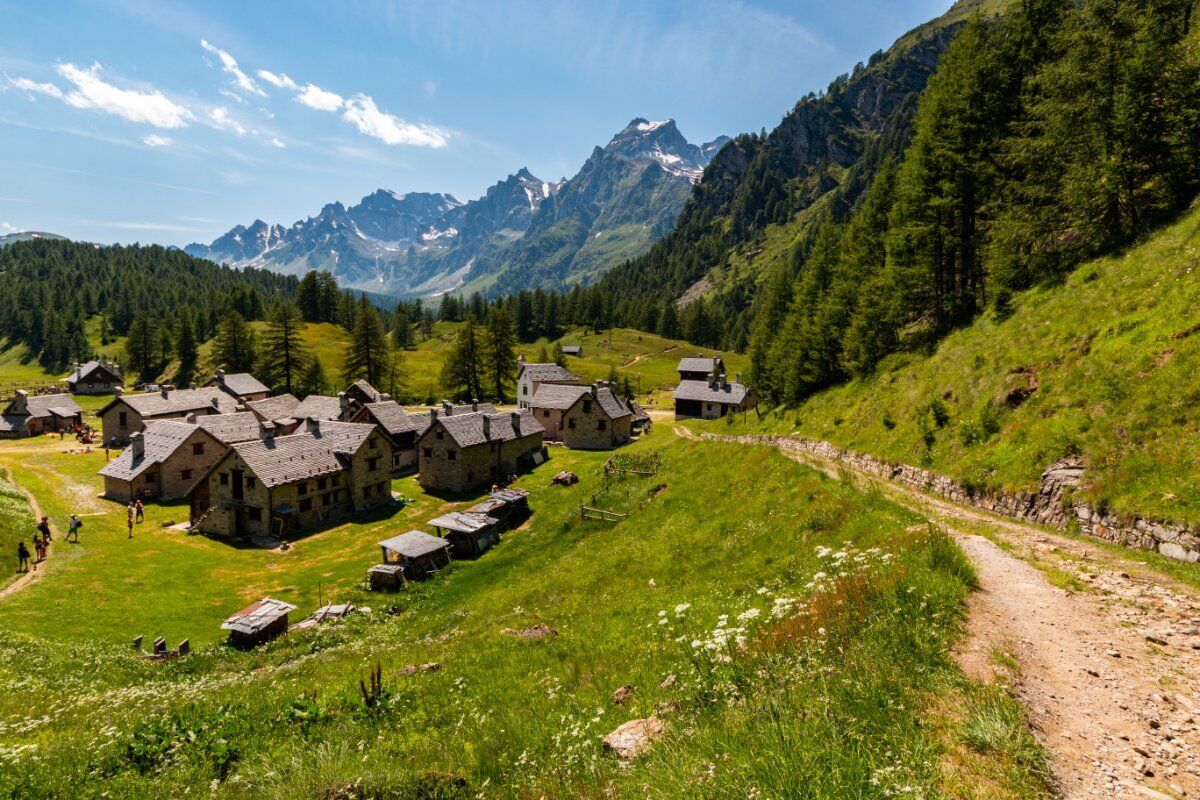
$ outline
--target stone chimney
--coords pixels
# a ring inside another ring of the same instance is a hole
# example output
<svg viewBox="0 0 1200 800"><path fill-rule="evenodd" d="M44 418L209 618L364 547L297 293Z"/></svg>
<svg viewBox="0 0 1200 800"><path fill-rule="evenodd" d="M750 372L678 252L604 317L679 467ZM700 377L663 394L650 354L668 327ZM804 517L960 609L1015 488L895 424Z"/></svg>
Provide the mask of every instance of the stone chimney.
<svg viewBox="0 0 1200 800"><path fill-rule="evenodd" d="M393 399L390 393L380 393L380 402L389 401Z"/></svg>
<svg viewBox="0 0 1200 800"><path fill-rule="evenodd" d="M196 383L193 381L188 383L188 389L190 390L195 390L197 387Z"/></svg>
<svg viewBox="0 0 1200 800"><path fill-rule="evenodd" d="M436 407L430 409L430 417L431 423L436 423L438 416L438 411Z"/></svg>
<svg viewBox="0 0 1200 800"><path fill-rule="evenodd" d="M315 434L320 432L320 420L312 417L305 418L305 430L309 433Z"/></svg>
<svg viewBox="0 0 1200 800"><path fill-rule="evenodd" d="M11 412L15 415L23 415L28 413L28 394L26 390L17 390L16 395L11 404Z"/></svg>
<svg viewBox="0 0 1200 800"><path fill-rule="evenodd" d="M339 401L339 406L341 410L341 414L345 417L350 405L350 401L346 393L347 392L339 392L337 396Z"/></svg>
<svg viewBox="0 0 1200 800"><path fill-rule="evenodd" d="M477 398L472 398L471 402L472 412L478 412L479 408L478 409L479 402Z"/></svg>
<svg viewBox="0 0 1200 800"><path fill-rule="evenodd" d="M188 423L193 425L197 424L198 416L195 412L191 412L186 415L185 420Z"/></svg>
<svg viewBox="0 0 1200 800"><path fill-rule="evenodd" d="M491 422L490 417L486 414L481 416L483 432L486 441L491 439Z"/></svg>
<svg viewBox="0 0 1200 800"><path fill-rule="evenodd" d="M144 456L144 440L141 432L134 432L130 437L130 445L133 456L136 459Z"/></svg>
<svg viewBox="0 0 1200 800"><path fill-rule="evenodd" d="M212 408L217 410L219 413L220 405L219 398L213 397L210 404Z"/></svg>
<svg viewBox="0 0 1200 800"><path fill-rule="evenodd" d="M598 383L594 383L590 385L589 390L591 396L594 401L597 397L598 389Z"/></svg>
<svg viewBox="0 0 1200 800"><path fill-rule="evenodd" d="M517 372L518 378L525 367L526 361L524 354L519 354L517 362Z"/></svg>
<svg viewBox="0 0 1200 800"><path fill-rule="evenodd" d="M448 416L452 416L453 407L449 400L443 400L441 404L443 412Z"/></svg>
<svg viewBox="0 0 1200 800"><path fill-rule="evenodd" d="M165 399L169 397L170 389L169 385L163 384L165 385L160 386L160 390L161 396Z"/></svg>
<svg viewBox="0 0 1200 800"><path fill-rule="evenodd" d="M718 385L720 388L724 388L727 386L726 377L725 373L721 373L718 378Z"/></svg>
<svg viewBox="0 0 1200 800"><path fill-rule="evenodd" d="M515 434L519 439L521 435L521 413L515 411L510 413L512 426Z"/></svg>
<svg viewBox="0 0 1200 800"><path fill-rule="evenodd" d="M216 370L215 378L219 384L225 384L225 370L221 369Z"/></svg>
<svg viewBox="0 0 1200 800"><path fill-rule="evenodd" d="M276 428L275 424L269 421L261 423L260 430L260 438L264 441L272 441L276 434Z"/></svg>
<svg viewBox="0 0 1200 800"><path fill-rule="evenodd" d="M123 387L119 386L114 387L114 395L119 398L123 393Z"/></svg>

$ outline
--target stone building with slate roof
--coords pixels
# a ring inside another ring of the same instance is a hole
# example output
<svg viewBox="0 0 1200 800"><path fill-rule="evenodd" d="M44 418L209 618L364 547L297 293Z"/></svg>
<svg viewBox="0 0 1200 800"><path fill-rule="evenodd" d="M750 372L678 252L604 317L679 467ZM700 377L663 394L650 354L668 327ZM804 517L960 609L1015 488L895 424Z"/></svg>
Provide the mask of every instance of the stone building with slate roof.
<svg viewBox="0 0 1200 800"><path fill-rule="evenodd" d="M741 383L727 381L724 374L718 374L703 380L683 380L674 392L675 420L692 418L715 419L723 417L728 413L748 410L756 406L756 400L753 394Z"/></svg>
<svg viewBox="0 0 1200 800"><path fill-rule="evenodd" d="M218 370L212 379L205 384L206 387L219 388L231 396L241 401L252 401L266 399L270 393L270 389L249 373L235 373L227 374L222 370Z"/></svg>
<svg viewBox="0 0 1200 800"><path fill-rule="evenodd" d="M696 356L681 358L677 368L681 381L696 380L707 381L710 376L724 374L726 370L723 360L719 357Z"/></svg>
<svg viewBox="0 0 1200 800"><path fill-rule="evenodd" d="M429 426L429 416L409 413L395 401L390 399L366 404L352 417L351 422L373 424L388 438L392 446L392 472L397 475L417 468L417 437Z"/></svg>
<svg viewBox="0 0 1200 800"><path fill-rule="evenodd" d="M96 360L81 364L75 364L70 374L64 380L71 394L88 395L106 394L113 393L115 389L124 385L124 380L118 364Z"/></svg>
<svg viewBox="0 0 1200 800"><path fill-rule="evenodd" d="M193 416L189 415L188 421L203 428L226 447L234 443L262 438L264 425L250 410L225 414Z"/></svg>
<svg viewBox="0 0 1200 800"><path fill-rule="evenodd" d="M275 424L279 433L292 432L298 421L294 415L295 409L300 405L300 401L291 394L283 394L255 401L250 401L245 404L247 410L254 414L261 422L270 422Z"/></svg>
<svg viewBox="0 0 1200 800"><path fill-rule="evenodd" d="M460 492L497 482L509 474L540 462L543 455L544 429L529 410L507 413L476 412L460 414L442 415L431 410L431 425L418 439L419 482L428 490Z"/></svg>
<svg viewBox="0 0 1200 800"><path fill-rule="evenodd" d="M106 498L124 503L140 498L170 500L186 496L206 472L229 448L203 427L180 420L150 420L144 431L132 433L130 445L99 471L104 480Z"/></svg>
<svg viewBox="0 0 1200 800"><path fill-rule="evenodd" d="M29 395L23 390L19 390L0 413L0 438L21 438L50 432L67 431L74 425L82 425L82 410L69 394Z"/></svg>
<svg viewBox="0 0 1200 800"><path fill-rule="evenodd" d="M546 437L574 449L611 449L628 441L632 435L633 412L628 403L618 395L606 381L588 386L545 384L539 387L532 400L531 411L546 431Z"/></svg>
<svg viewBox="0 0 1200 800"><path fill-rule="evenodd" d="M363 379L359 379L347 387L345 394L350 401L360 407L370 403L377 403L387 398L367 381Z"/></svg>
<svg viewBox="0 0 1200 800"><path fill-rule="evenodd" d="M192 519L198 531L208 534L239 537L282 536L324 526L353 513L363 512L390 501L391 446L384 434L372 425L308 419L297 433L234 444L206 473L190 494Z"/></svg>
<svg viewBox="0 0 1200 800"><path fill-rule="evenodd" d="M526 363L523 355L518 358L517 388L518 406L523 409L528 408L539 386L546 384L579 384L579 378L569 371L553 363L546 364L540 363Z"/></svg>
<svg viewBox="0 0 1200 800"><path fill-rule="evenodd" d="M173 389L165 387L156 392L126 395L118 393L117 397L99 411L104 443L114 442L119 446L127 445L133 433L143 431L147 422L153 419L174 419L197 415L233 413L239 409L238 400L219 388L207 387L196 389Z"/></svg>
<svg viewBox="0 0 1200 800"><path fill-rule="evenodd" d="M292 410L290 416L298 420L312 419L334 421L341 420L344 408L344 398L320 395L309 395Z"/></svg>

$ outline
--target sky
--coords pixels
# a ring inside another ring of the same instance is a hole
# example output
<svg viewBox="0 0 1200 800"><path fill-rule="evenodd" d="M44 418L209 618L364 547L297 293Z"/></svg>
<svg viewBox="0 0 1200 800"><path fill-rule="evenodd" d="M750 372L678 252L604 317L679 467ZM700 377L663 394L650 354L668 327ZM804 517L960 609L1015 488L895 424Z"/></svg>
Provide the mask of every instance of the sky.
<svg viewBox="0 0 1200 800"><path fill-rule="evenodd" d="M524 166L546 181L573 175L591 152L636 117L676 120L682 134L694 143L774 126L802 95L818 90L913 27L944 12L951 0L795 0L791 2L724 0L480 2L159 2L132 0L35 3L0 0L0 234L37 229L93 242L207 243L235 225L260 220L288 225L337 200L349 205L375 190L447 192L468 201Z"/></svg>

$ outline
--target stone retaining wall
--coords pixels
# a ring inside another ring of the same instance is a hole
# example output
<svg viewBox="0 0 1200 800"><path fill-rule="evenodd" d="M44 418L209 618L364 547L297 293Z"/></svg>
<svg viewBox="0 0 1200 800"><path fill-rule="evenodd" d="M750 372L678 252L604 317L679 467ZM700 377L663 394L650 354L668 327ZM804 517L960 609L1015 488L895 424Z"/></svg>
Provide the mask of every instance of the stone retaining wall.
<svg viewBox="0 0 1200 800"><path fill-rule="evenodd" d="M1125 520L1110 512L1104 512L1074 497L1075 489L1082 484L1084 465L1079 457L1067 457L1050 465L1043 473L1039 490L1011 492L974 488L926 469L885 460L848 450L822 440L775 435L741 436L702 433L700 438L749 444L766 444L784 451L809 453L872 475L942 497L952 501L1016 519L1065 529L1074 521L1083 533L1107 541L1154 552L1193 564L1200 559L1200 527L1142 517Z"/></svg>

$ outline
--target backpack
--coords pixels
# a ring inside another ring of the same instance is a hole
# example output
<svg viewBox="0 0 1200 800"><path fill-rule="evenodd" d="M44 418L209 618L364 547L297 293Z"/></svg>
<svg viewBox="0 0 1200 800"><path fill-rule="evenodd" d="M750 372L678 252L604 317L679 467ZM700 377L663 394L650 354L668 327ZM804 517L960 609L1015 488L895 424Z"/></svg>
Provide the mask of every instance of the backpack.
<svg viewBox="0 0 1200 800"><path fill-rule="evenodd" d="M75 527L77 530L83 527L83 522L82 520L77 518L75 521Z"/></svg>

